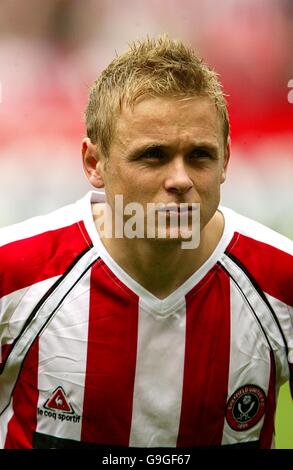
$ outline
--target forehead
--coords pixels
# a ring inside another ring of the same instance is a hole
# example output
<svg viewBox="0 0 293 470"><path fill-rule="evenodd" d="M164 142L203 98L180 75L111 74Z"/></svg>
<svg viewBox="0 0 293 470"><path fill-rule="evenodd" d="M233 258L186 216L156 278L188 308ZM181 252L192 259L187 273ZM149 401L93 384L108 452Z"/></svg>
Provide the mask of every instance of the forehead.
<svg viewBox="0 0 293 470"><path fill-rule="evenodd" d="M154 141L168 144L172 144L172 142L202 140L211 142L215 145L219 145L222 141L223 137L223 129L222 122L215 105L209 97L196 96L196 97L180 99L165 97L145 97L136 102L133 108L127 105L123 105L120 115L117 117L113 139L113 143L124 147Z"/></svg>

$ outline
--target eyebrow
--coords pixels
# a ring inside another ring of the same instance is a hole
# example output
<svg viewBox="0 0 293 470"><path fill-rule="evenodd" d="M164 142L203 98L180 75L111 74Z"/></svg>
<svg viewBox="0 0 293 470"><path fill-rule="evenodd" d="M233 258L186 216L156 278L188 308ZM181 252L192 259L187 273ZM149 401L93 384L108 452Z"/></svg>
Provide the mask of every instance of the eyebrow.
<svg viewBox="0 0 293 470"><path fill-rule="evenodd" d="M129 159L133 159L138 156L141 155L150 150L159 150L167 152L170 150L170 146L159 142L151 142L153 143L145 144L129 152ZM195 149L204 149L209 150L217 154L219 150L219 146L211 142L203 140L199 141L189 142L188 147L190 150Z"/></svg>

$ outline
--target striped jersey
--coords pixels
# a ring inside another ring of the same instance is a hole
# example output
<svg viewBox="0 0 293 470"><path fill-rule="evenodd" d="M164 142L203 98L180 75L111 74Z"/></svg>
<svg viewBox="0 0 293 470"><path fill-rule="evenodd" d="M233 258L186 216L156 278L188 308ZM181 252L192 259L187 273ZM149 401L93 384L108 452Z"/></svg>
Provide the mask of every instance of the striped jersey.
<svg viewBox="0 0 293 470"><path fill-rule="evenodd" d="M106 446L157 447L195 447L239 445L266 448L274 446L274 418L279 386L290 379L293 392L293 243L282 235L227 208L220 207L225 219L224 233L209 259L177 289L164 299L158 299L127 274L111 257L100 240L92 216L91 204L103 201L99 192L90 192L82 199L45 216L37 217L1 230L0 265L0 323L1 345L0 390L0 448L50 448Z"/></svg>

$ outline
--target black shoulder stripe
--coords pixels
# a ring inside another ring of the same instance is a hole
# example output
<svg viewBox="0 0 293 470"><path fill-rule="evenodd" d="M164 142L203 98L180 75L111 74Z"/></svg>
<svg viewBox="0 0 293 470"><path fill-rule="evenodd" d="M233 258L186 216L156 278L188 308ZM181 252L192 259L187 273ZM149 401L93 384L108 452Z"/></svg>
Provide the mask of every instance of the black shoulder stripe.
<svg viewBox="0 0 293 470"><path fill-rule="evenodd" d="M265 330L257 314L250 303L242 289L236 280L231 274L225 267L222 263L218 261L217 263L227 274L238 288L247 303L262 331L266 339L268 345L272 353L273 353L273 349L270 342Z"/></svg>
<svg viewBox="0 0 293 470"><path fill-rule="evenodd" d="M285 335L275 312L268 299L263 291L255 279L245 266L242 263L239 259L230 253L226 252L225 253L227 257L228 257L242 270L249 280L258 294L266 305L270 311L273 317L282 337L285 347L287 356L288 356L289 350Z"/></svg>

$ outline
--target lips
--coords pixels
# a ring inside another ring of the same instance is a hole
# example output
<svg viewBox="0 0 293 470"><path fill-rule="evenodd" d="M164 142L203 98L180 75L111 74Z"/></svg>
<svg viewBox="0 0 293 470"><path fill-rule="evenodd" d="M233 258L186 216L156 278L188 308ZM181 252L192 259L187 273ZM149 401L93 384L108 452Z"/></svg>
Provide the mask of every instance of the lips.
<svg viewBox="0 0 293 470"><path fill-rule="evenodd" d="M190 205L187 204L187 203L183 203L179 205L168 205L158 208L158 212L174 213L178 214L179 213L187 213L192 211L195 209Z"/></svg>

